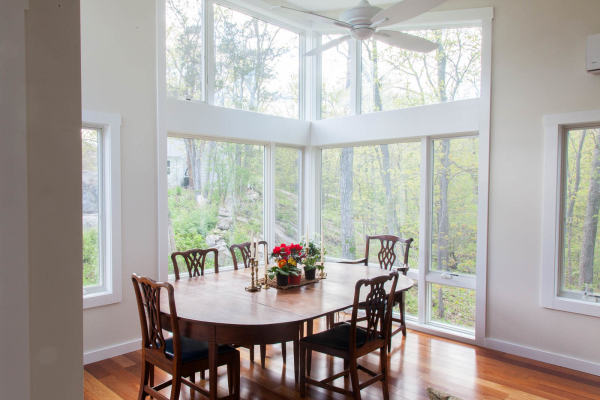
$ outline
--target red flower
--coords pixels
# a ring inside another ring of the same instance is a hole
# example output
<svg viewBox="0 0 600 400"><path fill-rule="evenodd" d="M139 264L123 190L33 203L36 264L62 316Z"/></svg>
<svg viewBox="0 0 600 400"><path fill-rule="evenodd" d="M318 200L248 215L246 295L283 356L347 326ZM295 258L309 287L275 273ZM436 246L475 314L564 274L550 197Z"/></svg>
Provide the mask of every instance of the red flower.
<svg viewBox="0 0 600 400"><path fill-rule="evenodd" d="M302 250L302 246L298 244L294 244L293 247L293 249L297 251L301 251Z"/></svg>
<svg viewBox="0 0 600 400"><path fill-rule="evenodd" d="M273 249L273 253L275 254L279 254L281 252L281 248L280 247L276 247Z"/></svg>

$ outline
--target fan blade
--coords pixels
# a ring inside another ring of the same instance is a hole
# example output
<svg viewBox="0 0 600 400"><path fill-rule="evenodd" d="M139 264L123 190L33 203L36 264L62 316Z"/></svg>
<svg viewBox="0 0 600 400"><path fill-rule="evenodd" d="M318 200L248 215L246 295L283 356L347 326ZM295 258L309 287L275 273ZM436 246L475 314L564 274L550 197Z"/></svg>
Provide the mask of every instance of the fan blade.
<svg viewBox="0 0 600 400"><path fill-rule="evenodd" d="M308 52L303 55L303 57L307 57L311 56L316 55L345 42L349 40L352 37L349 35L344 35L339 38L332 40L325 44L317 47Z"/></svg>
<svg viewBox="0 0 600 400"><path fill-rule="evenodd" d="M416 52L428 53L439 48L439 45L426 39L401 32L384 30L375 33L374 38L377 40L389 45Z"/></svg>
<svg viewBox="0 0 600 400"><path fill-rule="evenodd" d="M416 17L434 8L447 1L448 0L404 0L376 14L371 20L372 23L377 23L376 27L383 27L399 23Z"/></svg>
<svg viewBox="0 0 600 400"><path fill-rule="evenodd" d="M352 28L352 25L346 23L335 19L319 15L311 12L299 10L283 6L275 6L270 9L279 12L291 15L298 17L299 16L303 17L311 21L330 25L334 25L340 27L348 28Z"/></svg>

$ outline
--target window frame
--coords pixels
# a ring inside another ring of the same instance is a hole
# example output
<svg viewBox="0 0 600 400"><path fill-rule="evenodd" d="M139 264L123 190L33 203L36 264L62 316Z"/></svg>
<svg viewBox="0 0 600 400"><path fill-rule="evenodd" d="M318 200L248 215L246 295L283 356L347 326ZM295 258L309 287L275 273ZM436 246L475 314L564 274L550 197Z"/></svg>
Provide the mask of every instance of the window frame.
<svg viewBox="0 0 600 400"><path fill-rule="evenodd" d="M117 114L111 114L82 110L82 127L101 130L99 143L100 167L99 180L101 197L100 202L100 233L101 285L94 287L86 293L85 288L83 295L83 305L84 309L122 302L122 264L121 231L121 157L120 137L121 116Z"/></svg>
<svg viewBox="0 0 600 400"><path fill-rule="evenodd" d="M566 145L565 138L568 130L593 127L598 127L600 123L600 110L590 110L590 111L556 114L544 116L545 135L544 156L544 178L542 256L542 272L541 305L545 308L568 312L600 317L600 303L582 300L583 295L575 293L562 291L562 266L564 217L564 193L566 189L565 172L566 161L565 157Z"/></svg>

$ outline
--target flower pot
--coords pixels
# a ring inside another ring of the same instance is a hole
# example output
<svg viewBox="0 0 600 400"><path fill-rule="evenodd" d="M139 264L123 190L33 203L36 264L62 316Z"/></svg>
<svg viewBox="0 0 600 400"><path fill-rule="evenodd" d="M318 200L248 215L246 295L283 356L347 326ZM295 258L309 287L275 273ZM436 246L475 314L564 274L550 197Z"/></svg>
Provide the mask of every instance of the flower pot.
<svg viewBox="0 0 600 400"><path fill-rule="evenodd" d="M304 269L305 273L305 279L308 280L315 280L316 278L316 268L314 268L310 270L306 270L306 268Z"/></svg>
<svg viewBox="0 0 600 400"><path fill-rule="evenodd" d="M289 284L293 285L300 284L301 282L301 275L297 276L290 275L288 280Z"/></svg>
<svg viewBox="0 0 600 400"><path fill-rule="evenodd" d="M277 285L280 286L287 286L288 284L288 276L280 274L278 274L276 275L277 281Z"/></svg>

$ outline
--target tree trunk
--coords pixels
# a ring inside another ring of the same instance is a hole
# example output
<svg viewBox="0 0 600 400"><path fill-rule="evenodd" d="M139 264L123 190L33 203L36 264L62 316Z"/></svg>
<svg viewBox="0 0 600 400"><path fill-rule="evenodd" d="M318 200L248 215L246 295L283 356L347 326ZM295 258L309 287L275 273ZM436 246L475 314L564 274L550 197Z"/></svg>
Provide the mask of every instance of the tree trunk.
<svg viewBox="0 0 600 400"><path fill-rule="evenodd" d="M354 147L342 148L340 167L341 172L340 177L340 198L341 222L342 257L346 259L355 259L355 253L354 227L353 212L353 163Z"/></svg>
<svg viewBox="0 0 600 400"><path fill-rule="evenodd" d="M396 225L394 207L395 205L393 201L391 183L390 160L389 147L386 143L385 145L380 145L382 156L382 163L383 169L382 173L386 199L386 213L387 233L391 235L397 235L398 231Z"/></svg>
<svg viewBox="0 0 600 400"><path fill-rule="evenodd" d="M581 251L579 283L582 288L586 284L593 284L593 273L594 255L598 222L598 214L600 210L600 148L597 143L594 148L587 204L583 230L583 239Z"/></svg>
<svg viewBox="0 0 600 400"><path fill-rule="evenodd" d="M440 102L446 102L448 101L446 85L446 74L447 56L444 49L442 41L442 30L435 30L435 41L438 45L438 53L437 57L438 65L438 89L440 98Z"/></svg>
<svg viewBox="0 0 600 400"><path fill-rule="evenodd" d="M372 56L372 75L373 79L372 82L372 86L374 106L374 111L382 111L382 103L379 83L378 70L378 56L377 41L373 39Z"/></svg>
<svg viewBox="0 0 600 400"><path fill-rule="evenodd" d="M438 290L438 316L441 320L442 319L444 318L445 310L443 298L443 289L441 285Z"/></svg>
<svg viewBox="0 0 600 400"><path fill-rule="evenodd" d="M173 253L174 252L178 251L175 240L173 226L170 211L168 214L168 251L169 255Z"/></svg>
<svg viewBox="0 0 600 400"><path fill-rule="evenodd" d="M195 157L195 153L194 148L193 139L184 139L186 152L187 169L188 175L188 188L194 188L194 171L193 160Z"/></svg>
<svg viewBox="0 0 600 400"><path fill-rule="evenodd" d="M567 278L566 276L567 285L570 286L573 284L572 279L572 270L571 247L573 217L574 207L580 184L580 177L581 175L580 170L582 150L587 130L583 130L576 155L575 174L573 186L568 195L568 203L566 220L567 224Z"/></svg>
<svg viewBox="0 0 600 400"><path fill-rule="evenodd" d="M449 166L450 162L449 158L450 144L450 139L445 139L441 141L443 157L441 161L442 163L439 178L440 202L438 219L437 252L437 256L438 270L447 271L449 266L449 254L448 250L449 244L449 226L448 203Z"/></svg>
<svg viewBox="0 0 600 400"><path fill-rule="evenodd" d="M192 139L192 156L193 178L193 183L195 191L201 191L201 164L200 155L198 152L196 145L196 141Z"/></svg>

